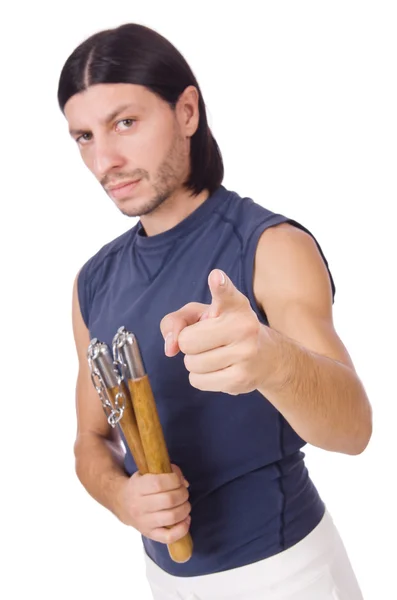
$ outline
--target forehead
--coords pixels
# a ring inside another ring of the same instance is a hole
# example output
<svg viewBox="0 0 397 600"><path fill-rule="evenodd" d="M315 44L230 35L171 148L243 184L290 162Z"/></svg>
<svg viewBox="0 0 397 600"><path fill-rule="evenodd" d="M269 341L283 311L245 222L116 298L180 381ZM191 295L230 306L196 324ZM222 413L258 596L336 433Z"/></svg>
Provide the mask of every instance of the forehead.
<svg viewBox="0 0 397 600"><path fill-rule="evenodd" d="M104 124L124 107L140 113L147 112L159 107L163 103L160 98L143 86L132 84L97 84L71 97L65 105L64 109L65 115L71 129L80 129L91 124Z"/></svg>

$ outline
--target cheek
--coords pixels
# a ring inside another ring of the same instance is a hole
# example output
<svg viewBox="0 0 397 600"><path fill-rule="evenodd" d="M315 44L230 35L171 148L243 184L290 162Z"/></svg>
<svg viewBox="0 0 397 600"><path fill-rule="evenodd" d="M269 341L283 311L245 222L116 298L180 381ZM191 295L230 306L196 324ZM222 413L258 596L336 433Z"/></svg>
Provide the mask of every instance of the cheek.
<svg viewBox="0 0 397 600"><path fill-rule="evenodd" d="M151 127L142 128L138 140L139 138L140 149L146 159L150 161L154 165L160 165L168 156L170 152L175 134L173 129L169 123L159 122L155 122L149 126Z"/></svg>
<svg viewBox="0 0 397 600"><path fill-rule="evenodd" d="M144 168L149 166L153 167L158 162L160 162L161 150L161 143L154 137L141 137L143 138L133 140L129 145L130 155L132 160L137 163L137 166Z"/></svg>
<svg viewBox="0 0 397 600"><path fill-rule="evenodd" d="M88 148L80 150L80 155L82 159L84 164L91 172L95 174L95 164L93 154Z"/></svg>

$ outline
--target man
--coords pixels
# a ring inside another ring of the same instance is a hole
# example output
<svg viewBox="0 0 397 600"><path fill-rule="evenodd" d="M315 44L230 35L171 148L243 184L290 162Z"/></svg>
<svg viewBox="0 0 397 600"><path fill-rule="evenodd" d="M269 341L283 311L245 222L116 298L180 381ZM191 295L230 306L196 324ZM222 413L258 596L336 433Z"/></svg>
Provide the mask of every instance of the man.
<svg viewBox="0 0 397 600"><path fill-rule="evenodd" d="M334 329L331 315L335 286L322 250L312 234L298 223L222 187L223 167L220 151L208 127L204 102L198 83L183 57L165 38L145 27L128 23L116 29L100 32L83 42L66 61L59 81L58 100L85 163L123 214L141 219L133 228L104 246L84 264L76 277L73 298L73 326L78 355L76 473L89 493L123 522L142 533L148 577L154 598L217 598L357 599L362 597L340 537L306 469L301 449L307 442L327 450L354 455L362 452L370 440L372 424L371 407L348 353ZM124 455L119 432L109 427L90 377L86 354L91 337L109 343L122 324L137 335L150 379L173 466L172 475L140 475L129 451ZM190 530L194 545L192 558L183 564L172 562L165 545L183 537Z"/></svg>

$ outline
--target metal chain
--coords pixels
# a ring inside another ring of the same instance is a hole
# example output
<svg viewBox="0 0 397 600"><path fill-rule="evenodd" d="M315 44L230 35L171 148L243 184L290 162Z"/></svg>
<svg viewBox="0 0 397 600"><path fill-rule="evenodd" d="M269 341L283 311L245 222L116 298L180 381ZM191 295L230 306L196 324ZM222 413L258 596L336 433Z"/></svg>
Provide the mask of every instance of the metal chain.
<svg viewBox="0 0 397 600"><path fill-rule="evenodd" d="M126 399L121 387L122 378L119 371L117 363L113 361L113 369L117 378L118 390L114 399L114 405L112 402L100 371L94 362L99 353L99 345L102 345L95 337L90 344L88 351L88 361L91 373L91 379L101 401L103 409L107 418L109 425L115 428L122 417L126 406ZM120 404L120 398L122 401Z"/></svg>

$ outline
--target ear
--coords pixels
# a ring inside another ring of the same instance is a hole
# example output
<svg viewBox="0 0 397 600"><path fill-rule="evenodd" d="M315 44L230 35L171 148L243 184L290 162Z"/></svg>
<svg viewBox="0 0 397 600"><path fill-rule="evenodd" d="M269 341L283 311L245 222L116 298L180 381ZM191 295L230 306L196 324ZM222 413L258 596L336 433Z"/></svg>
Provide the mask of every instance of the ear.
<svg viewBox="0 0 397 600"><path fill-rule="evenodd" d="M177 102L176 109L178 118L183 134L187 137L192 137L197 130L199 122L199 94L197 88L191 85L184 89Z"/></svg>

